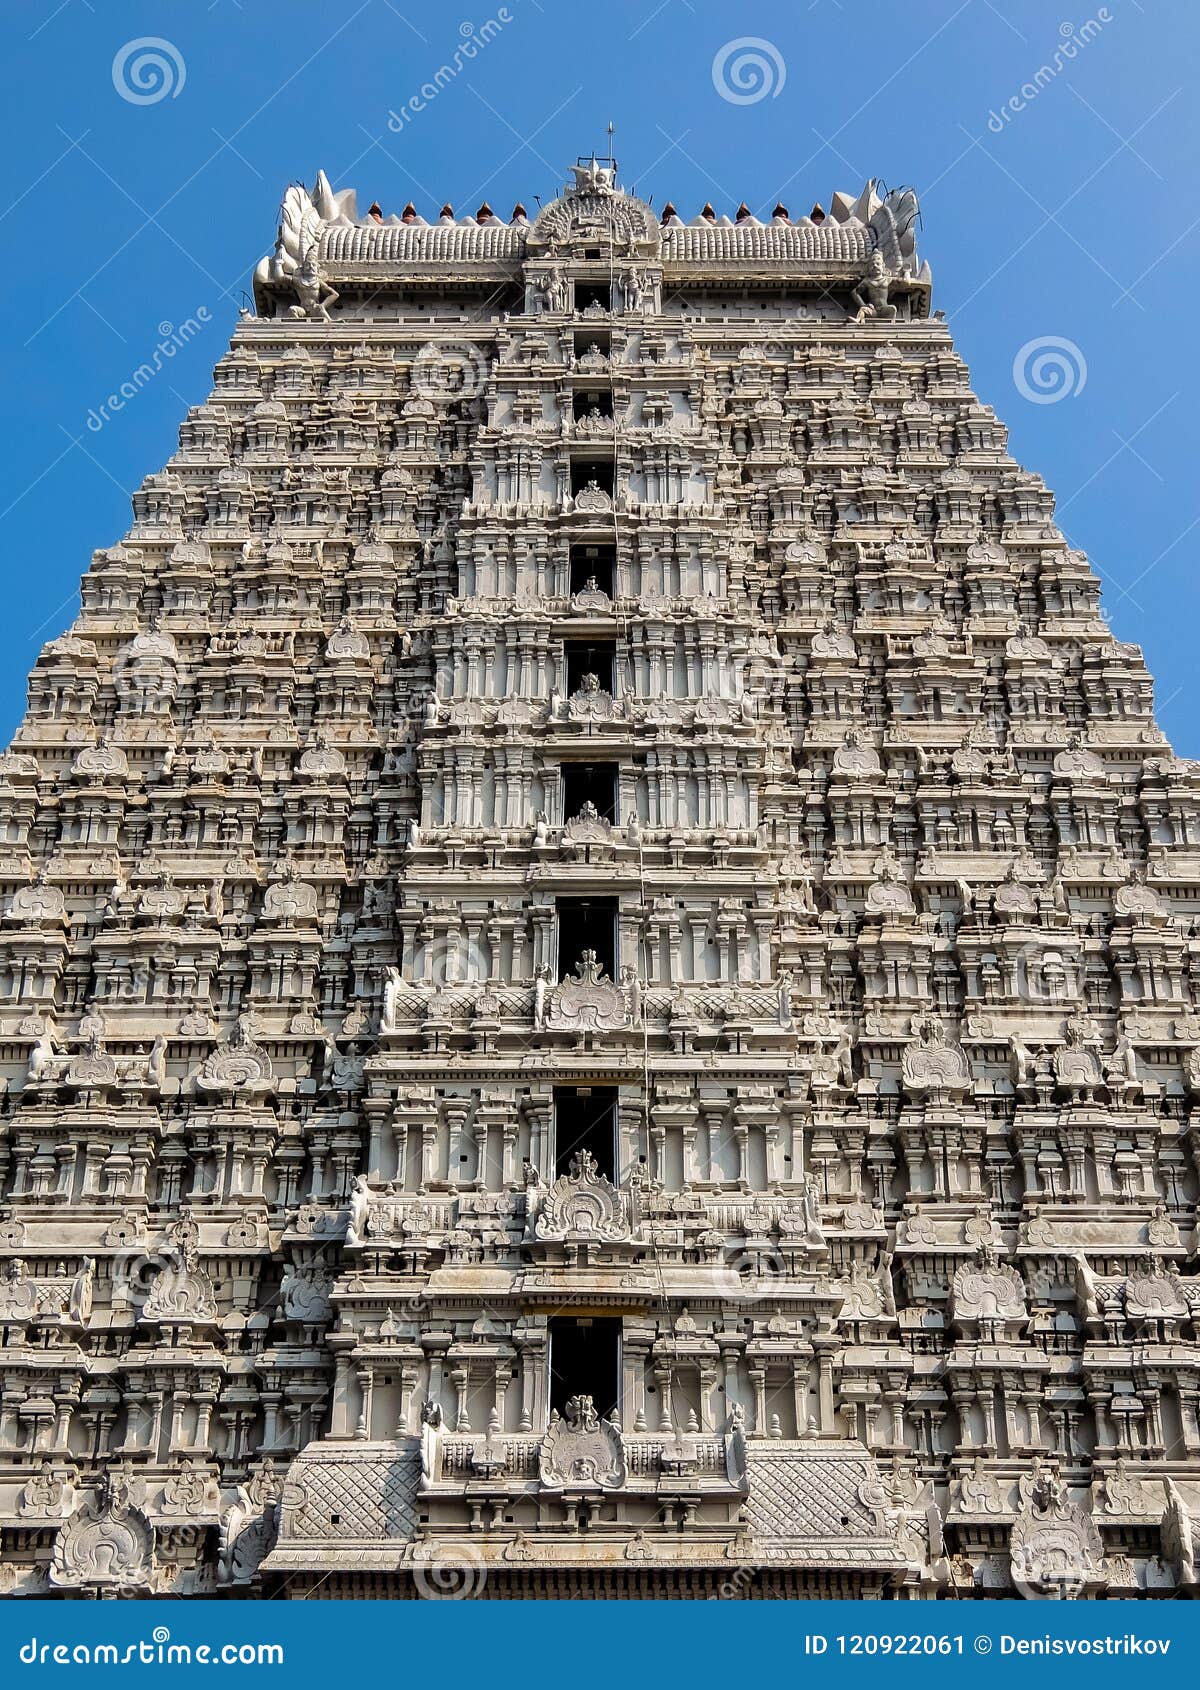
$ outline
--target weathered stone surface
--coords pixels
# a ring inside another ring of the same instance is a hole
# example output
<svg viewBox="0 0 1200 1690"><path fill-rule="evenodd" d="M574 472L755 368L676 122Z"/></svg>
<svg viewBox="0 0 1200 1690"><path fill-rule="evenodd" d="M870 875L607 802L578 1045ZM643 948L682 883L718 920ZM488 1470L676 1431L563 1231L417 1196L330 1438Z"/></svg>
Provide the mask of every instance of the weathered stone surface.
<svg viewBox="0 0 1200 1690"><path fill-rule="evenodd" d="M1193 1102L1200 1086L1200 767L1174 755L1155 725L1145 664L1100 618L1097 577L1056 528L1050 492L1008 456L1004 426L973 394L915 250L912 194L837 195L827 218L659 217L589 160L539 216L358 219L352 193L291 188L247 314L170 463L137 491L127 540L95 554L75 626L40 653L15 746L0 758L0 1327L0 1494L7 1593L623 1594L1101 1593L1193 1588L1200 1462ZM609 1321L620 1324L619 1376L604 1400L595 1379ZM607 1152L590 1124L599 1097L615 1099ZM580 1142L565 1142L564 1097L583 1108Z"/></svg>

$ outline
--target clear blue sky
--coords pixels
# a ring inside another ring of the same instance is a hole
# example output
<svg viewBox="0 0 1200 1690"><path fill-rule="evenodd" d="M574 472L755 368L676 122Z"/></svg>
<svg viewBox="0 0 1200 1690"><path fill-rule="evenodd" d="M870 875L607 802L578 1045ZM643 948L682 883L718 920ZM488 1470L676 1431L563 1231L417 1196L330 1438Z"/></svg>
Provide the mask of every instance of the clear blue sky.
<svg viewBox="0 0 1200 1690"><path fill-rule="evenodd" d="M1181 753L1200 756L1200 669L1194 652L1200 524L1197 409L1199 204L1195 102L1200 11L1194 0L1122 0L1054 9L1030 0L806 0L794 3L475 1L459 10L421 0L257 1L9 0L3 85L7 436L0 504L6 603L0 631L0 737L9 738L23 709L25 677L40 645L70 623L91 549L117 541L129 523L128 491L170 456L185 408L204 399L256 259L271 248L281 189L323 167L334 182L397 211L410 196L428 216L447 198L461 210L553 197L574 154L601 145L611 116L624 182L692 216L705 199L730 212L740 199L768 213L779 195L796 211L875 175L919 189L936 306L946 311L979 393L1009 425L1013 453L1054 487L1066 534L1101 570L1113 629L1146 649L1162 724ZM117 417L89 429L88 416L152 352L162 333L204 310L210 323ZM113 63L129 41L164 37L174 51L174 92L135 104L116 90ZM713 60L728 42L751 35L769 43L770 92L735 104L714 86ZM1043 336L1072 343L1069 397L1038 404L1013 379L1018 350ZM461 42L460 28L503 14L511 20L421 112L387 125ZM1052 65L1067 37L1084 44Z"/></svg>

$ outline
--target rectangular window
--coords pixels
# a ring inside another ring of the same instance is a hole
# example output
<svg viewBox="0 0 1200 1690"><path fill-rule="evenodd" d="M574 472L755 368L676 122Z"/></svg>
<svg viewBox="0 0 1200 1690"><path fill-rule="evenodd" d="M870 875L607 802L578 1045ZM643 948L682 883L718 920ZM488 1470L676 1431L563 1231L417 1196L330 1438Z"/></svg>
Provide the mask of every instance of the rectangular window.
<svg viewBox="0 0 1200 1690"><path fill-rule="evenodd" d="M580 1396L590 1397L597 1415L609 1419L617 1412L619 1393L619 1346L621 1323L618 1318L551 1317L549 1324L550 1406L562 1416L569 1398Z"/></svg>
<svg viewBox="0 0 1200 1690"><path fill-rule="evenodd" d="M586 951L594 952L601 971L611 979L616 979L617 899L609 897L561 898L556 899L558 967L558 975L560 979L572 974Z"/></svg>
<svg viewBox="0 0 1200 1690"><path fill-rule="evenodd" d="M614 492L615 480L614 465L611 454L602 458L593 456L572 458L570 466L572 496L576 497L587 488L594 486L611 496Z"/></svg>
<svg viewBox="0 0 1200 1690"><path fill-rule="evenodd" d="M591 417L597 413L602 417L611 419L613 415L613 400L611 387L592 389L576 389L573 400L573 416L576 421Z"/></svg>
<svg viewBox="0 0 1200 1690"><path fill-rule="evenodd" d="M571 546L569 556L569 590L572 595L589 590L603 592L611 598L615 596L614 588L615 576L615 549L611 546L586 544Z"/></svg>
<svg viewBox="0 0 1200 1690"><path fill-rule="evenodd" d="M577 280L574 285L574 309L577 315L593 306L599 305L603 311L611 310L611 287L607 278L602 280Z"/></svg>
<svg viewBox="0 0 1200 1690"><path fill-rule="evenodd" d="M615 642L600 640L564 641L566 677L566 690L569 695L581 690L585 677L594 675L602 691L612 693L614 689L615 661Z"/></svg>
<svg viewBox="0 0 1200 1690"><path fill-rule="evenodd" d="M592 805L601 818L611 823L616 823L619 765L611 762L601 763L567 762L561 768L563 801L562 814L564 821L568 821L584 812L586 805Z"/></svg>
<svg viewBox="0 0 1200 1690"><path fill-rule="evenodd" d="M592 1156L599 1172L609 1179L615 1179L616 1157L617 1093L615 1087L555 1087L554 1094L555 1135L555 1174L569 1173L573 1156L584 1150Z"/></svg>

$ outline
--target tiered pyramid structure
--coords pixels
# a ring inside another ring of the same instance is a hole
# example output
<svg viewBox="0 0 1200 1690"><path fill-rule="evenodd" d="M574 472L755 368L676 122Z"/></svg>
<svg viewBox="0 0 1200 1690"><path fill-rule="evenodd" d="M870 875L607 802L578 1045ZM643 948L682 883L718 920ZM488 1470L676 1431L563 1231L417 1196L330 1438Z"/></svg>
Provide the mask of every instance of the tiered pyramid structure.
<svg viewBox="0 0 1200 1690"><path fill-rule="evenodd" d="M0 1588L9 1594L557 1597L1163 1595L1196 1589L1193 1516L1200 1505L1200 1279L1195 1273L1199 1059L1200 766L1175 756L1155 723L1144 661L1102 619L1096 576L1056 528L1051 493L1007 454L1005 428L972 391L914 247L915 196L867 188L807 217L655 213L592 158L537 216L358 216L352 193L290 188L248 312L168 465L137 491L128 538L95 554L76 623L38 657L24 721L0 765Z"/></svg>

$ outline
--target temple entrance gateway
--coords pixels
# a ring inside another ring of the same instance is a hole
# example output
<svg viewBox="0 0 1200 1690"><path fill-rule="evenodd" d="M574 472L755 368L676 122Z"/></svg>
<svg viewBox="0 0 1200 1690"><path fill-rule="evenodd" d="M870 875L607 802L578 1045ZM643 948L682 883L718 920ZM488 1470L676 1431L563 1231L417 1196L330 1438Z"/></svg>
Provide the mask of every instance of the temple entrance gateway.
<svg viewBox="0 0 1200 1690"><path fill-rule="evenodd" d="M128 538L96 552L74 626L36 659L25 720L0 766L0 1513L0 1589L15 1595L430 1595L449 1567L481 1598L1195 1595L1200 1474L1196 1228L1200 1051L1200 772L1158 730L1143 656L1104 623L1095 573L1056 527L1052 494L1016 461L933 307L912 190L839 192L810 215L652 206L620 188L614 160L582 158L538 216L430 208L360 217L352 190L292 185L245 317L168 465L136 489Z"/></svg>

